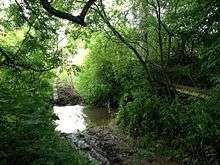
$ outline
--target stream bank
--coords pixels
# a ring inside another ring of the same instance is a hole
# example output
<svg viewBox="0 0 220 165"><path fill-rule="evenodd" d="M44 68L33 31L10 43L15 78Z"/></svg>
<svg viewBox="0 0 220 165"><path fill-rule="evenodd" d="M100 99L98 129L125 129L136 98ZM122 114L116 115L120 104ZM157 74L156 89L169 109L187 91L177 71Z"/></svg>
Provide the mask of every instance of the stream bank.
<svg viewBox="0 0 220 165"><path fill-rule="evenodd" d="M91 160L95 160L98 164L109 165L123 164L127 159L135 153L135 148L127 143L127 139L126 138L120 131L118 128L112 125L110 126L103 126L91 128L86 129L85 131L79 132L75 134L70 134L67 136L70 140L74 147L78 148L79 149L85 153Z"/></svg>
<svg viewBox="0 0 220 165"><path fill-rule="evenodd" d="M83 100L73 88L66 86L59 86L64 84L60 82L54 85L54 98L55 102L54 111L59 119L54 122L57 124L57 130L59 131L69 140L72 147L76 148L86 155L89 159L97 164L102 165L176 165L178 164L168 158L159 157L153 158L145 157L140 157L138 150L135 145L130 143L129 139L125 133L119 129L115 123L114 119L116 111L115 109L105 108L101 108L90 106L83 105Z"/></svg>

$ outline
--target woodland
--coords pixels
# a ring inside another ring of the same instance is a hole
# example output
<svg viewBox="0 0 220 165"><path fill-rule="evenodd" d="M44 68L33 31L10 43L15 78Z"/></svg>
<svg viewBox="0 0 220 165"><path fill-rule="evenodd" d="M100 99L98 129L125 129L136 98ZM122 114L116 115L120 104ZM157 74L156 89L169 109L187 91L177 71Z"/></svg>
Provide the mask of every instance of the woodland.
<svg viewBox="0 0 220 165"><path fill-rule="evenodd" d="M174 158L181 164L216 165L220 164L220 0L49 0L0 0L0 164L5 165L41 165L65 164L70 165L93 164L77 150L73 148L55 129L54 121L57 117L53 112L53 84L57 76L57 68L61 68L68 73L73 73L70 85L74 86L87 104L103 107L112 107L118 110L115 119L118 126L137 146L142 153L146 156L160 155ZM67 67L68 57L76 54L82 42L85 49L89 50L82 65L72 65ZM65 40L65 46L61 44Z"/></svg>

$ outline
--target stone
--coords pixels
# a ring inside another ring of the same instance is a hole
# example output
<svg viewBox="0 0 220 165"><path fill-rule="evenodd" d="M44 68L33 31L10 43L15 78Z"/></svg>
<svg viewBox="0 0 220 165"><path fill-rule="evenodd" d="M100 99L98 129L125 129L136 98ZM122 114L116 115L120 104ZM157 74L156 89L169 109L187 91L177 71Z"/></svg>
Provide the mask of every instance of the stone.
<svg viewBox="0 0 220 165"><path fill-rule="evenodd" d="M56 80L54 84L54 104L59 106L72 105L81 105L83 104L83 100L82 98L76 90L72 86L65 84L58 80Z"/></svg>

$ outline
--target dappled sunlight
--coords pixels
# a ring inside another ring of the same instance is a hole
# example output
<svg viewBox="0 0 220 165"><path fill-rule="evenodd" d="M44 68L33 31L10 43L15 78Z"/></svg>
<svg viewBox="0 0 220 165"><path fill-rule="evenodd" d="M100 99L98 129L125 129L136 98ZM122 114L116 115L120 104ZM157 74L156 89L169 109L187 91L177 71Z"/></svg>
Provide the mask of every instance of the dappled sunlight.
<svg viewBox="0 0 220 165"><path fill-rule="evenodd" d="M77 49L77 54L73 56L69 57L68 61L70 65L83 65L84 61L85 61L85 57L88 55L89 51L89 49L86 49L82 47Z"/></svg>

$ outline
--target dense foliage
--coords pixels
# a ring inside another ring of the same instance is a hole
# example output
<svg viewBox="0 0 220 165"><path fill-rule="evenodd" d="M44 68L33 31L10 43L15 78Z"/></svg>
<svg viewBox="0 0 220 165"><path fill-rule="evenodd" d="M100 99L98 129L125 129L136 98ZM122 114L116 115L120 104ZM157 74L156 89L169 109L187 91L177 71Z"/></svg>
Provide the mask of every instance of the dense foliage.
<svg viewBox="0 0 220 165"><path fill-rule="evenodd" d="M220 128L219 117L219 90L217 86L211 90L213 94L207 99L188 96L180 93L174 99L158 95L158 91L152 90L151 86L146 80L144 74L143 69L133 57L130 51L123 46L117 43L109 41L102 35L101 38L96 36L95 41L93 39L91 48L83 69L75 79L75 84L80 93L88 103L105 106L109 104L113 106L118 105L119 109L117 117L118 125L128 131L130 136L136 139L140 147L151 156L155 154L163 154L171 155L190 164L194 163L201 164L217 164L219 155L219 132ZM102 50L105 44L105 51ZM106 44L102 41L108 41ZM219 84L217 81L213 84ZM103 44L100 44L101 40Z"/></svg>
<svg viewBox="0 0 220 165"><path fill-rule="evenodd" d="M74 75L68 72L78 72L74 84L87 103L102 106L113 106L118 107L117 121L119 126L127 132L139 146L146 155L161 155L172 156L188 164L219 164L220 150L219 142L220 132L220 97L219 93L220 87L220 60L219 56L220 48L220 0L119 0L115 1L99 0L78 1L72 0L65 1L58 0L54 1L42 0L24 0L7 3L6 7L0 4L0 77L0 104L1 116L0 149L1 163L10 164L45 164L45 161L49 164L86 164L76 151L70 149L65 142L61 142L59 135L54 130L51 98L52 92L51 85L54 77L51 70L63 64L67 55L77 54L79 40L85 42L85 48L90 50L83 67L70 68L66 75ZM65 49L61 49L60 44L63 37L68 39ZM65 28L65 33L61 31ZM68 80L72 85L72 80Z"/></svg>
<svg viewBox="0 0 220 165"><path fill-rule="evenodd" d="M141 67L136 59L132 56L130 51L123 45L119 43L114 42L105 38L103 34L95 34L91 39L91 43L89 46L90 52L86 60L85 65L82 72L76 77L75 83L76 87L87 103L94 104L102 106L106 106L108 103L112 106L117 106L119 100L124 93L122 92L129 92L130 89L121 89L129 86L125 84L132 84L137 87L140 84L137 84L138 74L142 75L143 73Z"/></svg>
<svg viewBox="0 0 220 165"><path fill-rule="evenodd" d="M65 139L62 139L58 133L54 131L55 127L53 120L56 119L53 113L51 104L52 100L52 89L51 82L53 73L43 74L28 72L20 72L8 70L1 70L1 77L0 90L1 94L0 99L1 104L0 105L1 115L0 119L1 123L0 128L0 147L1 153L0 155L1 159L0 164L51 164L85 164L87 163L82 156L69 145Z"/></svg>
<svg viewBox="0 0 220 165"><path fill-rule="evenodd" d="M220 152L219 139L220 135L219 110L220 99L219 98L219 41L219 4L216 0L211 2L199 1L128 1L124 3L120 1L117 5L122 6L127 10L125 6L130 4L133 12L131 16L124 17L125 11L119 10L112 8L105 11L101 7L99 11L103 21L110 30L104 34L98 35L95 32L89 41L89 46L90 51L82 70L76 78L76 87L88 103L92 103L98 105L118 105L117 122L139 145L148 156L157 155L170 155L188 164L218 164ZM108 13L111 17L111 22L108 17ZM132 24L135 19L137 24ZM114 19L118 21L114 24Z"/></svg>
<svg viewBox="0 0 220 165"><path fill-rule="evenodd" d="M55 26L51 27L45 24L45 19L40 16L40 11L36 10L34 15L29 15L28 21L22 15L21 7L13 3L7 6L3 6L0 0L0 12L1 16L0 31L0 114L0 165L18 165L33 164L37 165L54 164L65 164L69 165L76 164L90 164L76 149L71 147L67 139L61 137L60 133L55 131L55 124L54 122L57 118L52 111L53 101L53 91L52 87L55 74L51 69L55 68L61 63L62 51L57 44L58 39ZM56 26L60 23L56 21Z"/></svg>

